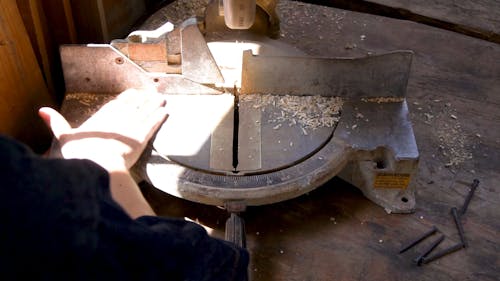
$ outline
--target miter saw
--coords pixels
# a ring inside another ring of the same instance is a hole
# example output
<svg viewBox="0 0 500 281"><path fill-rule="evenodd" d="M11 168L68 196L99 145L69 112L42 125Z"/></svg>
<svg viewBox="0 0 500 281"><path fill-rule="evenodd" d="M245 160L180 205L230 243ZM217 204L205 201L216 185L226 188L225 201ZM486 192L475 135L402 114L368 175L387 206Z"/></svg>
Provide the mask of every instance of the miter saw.
<svg viewBox="0 0 500 281"><path fill-rule="evenodd" d="M162 191L191 201L224 207L232 214L226 225L226 238L244 246L243 222L238 214L248 206L274 203L299 196L322 185L336 175L357 187L371 200L389 212L404 213L413 211L415 207L413 178L416 172L419 155L410 121L405 95L413 52L401 51L357 58L321 58L307 56L299 50L276 39L279 34L279 20L275 11L276 0L214 0L209 3L203 19L192 18L175 27L170 22L153 31L135 31L124 40L115 40L108 44L60 47L67 93L62 111L73 125L78 125L116 94L130 88L149 88L166 95L169 117L134 168L134 173Z"/></svg>

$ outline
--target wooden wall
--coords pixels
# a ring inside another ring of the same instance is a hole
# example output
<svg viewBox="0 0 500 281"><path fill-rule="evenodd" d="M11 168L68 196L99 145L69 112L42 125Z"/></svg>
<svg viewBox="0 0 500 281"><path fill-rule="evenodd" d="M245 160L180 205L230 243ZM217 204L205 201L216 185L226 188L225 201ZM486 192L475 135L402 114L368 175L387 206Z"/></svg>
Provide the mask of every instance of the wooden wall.
<svg viewBox="0 0 500 281"><path fill-rule="evenodd" d="M53 105L53 100L49 93L40 68L31 44L30 39L23 23L15 1L5 0L0 0L0 133L14 137L28 144L38 151L46 147L50 138L48 131L37 116L37 109L43 105Z"/></svg>
<svg viewBox="0 0 500 281"><path fill-rule="evenodd" d="M78 31L78 41L81 43L107 43L114 39L122 38L128 34L138 19L145 15L146 11L146 3L142 0L95 0L91 1L72 1L72 9L76 28Z"/></svg>
<svg viewBox="0 0 500 281"><path fill-rule="evenodd" d="M27 144L40 153L50 145L51 135L37 116L37 109L44 104L58 108L64 97L64 83L59 54L59 46L65 44L108 43L111 39L123 38L132 30L134 25L151 12L151 8L157 8L158 1L144 0L52 0L48 1L30 0L0 0L0 133L11 136Z"/></svg>

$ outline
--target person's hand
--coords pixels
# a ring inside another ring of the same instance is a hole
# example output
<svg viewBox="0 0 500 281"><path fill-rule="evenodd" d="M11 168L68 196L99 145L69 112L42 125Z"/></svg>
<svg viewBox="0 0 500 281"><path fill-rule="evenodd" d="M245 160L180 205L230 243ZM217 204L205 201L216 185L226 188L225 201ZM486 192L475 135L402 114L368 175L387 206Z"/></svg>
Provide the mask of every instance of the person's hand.
<svg viewBox="0 0 500 281"><path fill-rule="evenodd" d="M44 107L39 110L39 115L45 122L59 142L63 158L75 158L92 160L109 171L124 169L129 169L138 159L152 136L166 118L167 114L165 110L166 101L160 94L130 89L124 92L115 99L104 105L101 109L78 128L72 128L64 117L52 108Z"/></svg>

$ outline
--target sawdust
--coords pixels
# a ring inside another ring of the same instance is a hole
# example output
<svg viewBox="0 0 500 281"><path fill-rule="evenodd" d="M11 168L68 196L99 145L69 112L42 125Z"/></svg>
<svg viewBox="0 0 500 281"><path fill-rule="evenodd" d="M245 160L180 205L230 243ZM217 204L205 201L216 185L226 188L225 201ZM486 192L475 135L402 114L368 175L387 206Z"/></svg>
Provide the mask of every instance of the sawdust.
<svg viewBox="0 0 500 281"><path fill-rule="evenodd" d="M65 99L68 100L76 100L81 103L88 106L95 103L100 100L100 97L97 95L93 93L68 93L65 95Z"/></svg>
<svg viewBox="0 0 500 281"><path fill-rule="evenodd" d="M438 140L438 150L440 154L445 160L444 166L450 168L455 168L460 165L473 158L472 153L469 149L471 140L467 133L463 130L459 119L459 115L450 103L444 103L439 100L433 100L426 112L422 112L424 123L432 126L436 129L434 131ZM419 105L417 101L412 104ZM422 111L423 110L420 106L418 109Z"/></svg>
<svg viewBox="0 0 500 281"><path fill-rule="evenodd" d="M307 30L313 27L315 28L320 28L325 22L329 23L328 28L332 28L337 35L343 28L345 18L347 13L344 11L340 11L333 9L316 5L295 1L279 0L276 11L281 21L281 37L293 40L299 40ZM289 28L297 24L306 28L299 33L291 28ZM316 39L322 40L325 38L320 33Z"/></svg>
<svg viewBox="0 0 500 281"><path fill-rule="evenodd" d="M102 93L98 94L92 93L67 93L65 96L65 102L63 108L61 109L64 116L70 116L73 118L69 118L71 127L78 127L86 120L96 113L103 105L112 100L116 97L116 94L108 94Z"/></svg>
<svg viewBox="0 0 500 281"><path fill-rule="evenodd" d="M167 5L159 10L151 16L141 25L141 29L145 30L149 30L154 29L162 25L168 21L174 24L174 26L178 26L182 22L191 17L203 17L204 15L205 9L209 1L210 0L177 0Z"/></svg>
<svg viewBox="0 0 500 281"><path fill-rule="evenodd" d="M322 127L333 127L339 122L343 101L340 97L326 97L314 95L310 96L295 96L285 95L285 96L265 94L254 94L250 95L244 95L240 96L240 101L245 102L252 102L254 108L260 109L264 112L270 105L278 110L271 111L272 117L267 121L270 123L275 123L273 129L277 130L282 126L293 126L298 125L301 129L304 135L308 135L308 130L313 130Z"/></svg>
<svg viewBox="0 0 500 281"><path fill-rule="evenodd" d="M100 93L102 94L88 93L66 93L65 98L66 102L77 102L81 105L77 108L87 109L85 116L89 117L99 109L103 105L114 99L116 96L116 94L108 94Z"/></svg>
<svg viewBox="0 0 500 281"><path fill-rule="evenodd" d="M437 130L437 134L439 141L439 149L442 155L448 160L445 164L446 167L450 167L457 166L463 163L468 160L472 159L472 154L467 148L468 142L468 138L462 129L459 123L450 123L444 122L438 125Z"/></svg>
<svg viewBox="0 0 500 281"><path fill-rule="evenodd" d="M364 102L368 102L383 103L400 102L404 101L405 98L403 97L375 97L371 98L362 98L361 100Z"/></svg>

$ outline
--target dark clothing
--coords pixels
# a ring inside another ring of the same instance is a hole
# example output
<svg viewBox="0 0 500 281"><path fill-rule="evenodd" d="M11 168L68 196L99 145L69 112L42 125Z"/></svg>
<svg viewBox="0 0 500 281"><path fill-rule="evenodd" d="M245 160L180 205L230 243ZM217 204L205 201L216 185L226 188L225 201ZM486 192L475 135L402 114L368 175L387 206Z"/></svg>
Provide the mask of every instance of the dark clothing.
<svg viewBox="0 0 500 281"><path fill-rule="evenodd" d="M36 156L23 146L0 135L0 280L187 280L245 280L249 253L227 242L209 237L203 228L196 224L177 219L147 216L132 220L111 197L109 189L109 177L107 172L95 163L85 160L46 159Z"/></svg>

